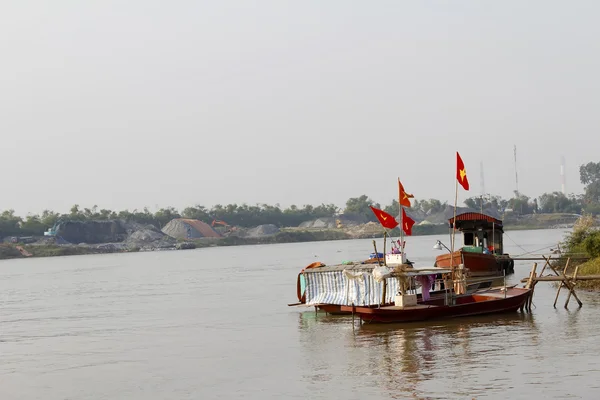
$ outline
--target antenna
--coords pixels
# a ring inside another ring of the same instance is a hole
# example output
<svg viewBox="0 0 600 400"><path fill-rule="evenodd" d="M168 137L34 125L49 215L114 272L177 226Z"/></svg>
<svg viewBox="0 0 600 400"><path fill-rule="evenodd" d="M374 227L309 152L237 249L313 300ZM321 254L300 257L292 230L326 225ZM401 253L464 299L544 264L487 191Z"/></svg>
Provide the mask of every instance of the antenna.
<svg viewBox="0 0 600 400"><path fill-rule="evenodd" d="M518 197L519 193L518 184L517 163L517 149L515 144L514 147L514 162L515 174L516 190L516 194Z"/></svg>
<svg viewBox="0 0 600 400"><path fill-rule="evenodd" d="M566 195L566 186L565 167L565 160L564 156L561 156L561 164L560 168L561 180L561 190L564 195Z"/></svg>
<svg viewBox="0 0 600 400"><path fill-rule="evenodd" d="M481 195L484 196L485 194L484 176L483 163L481 160L480 165L480 183Z"/></svg>

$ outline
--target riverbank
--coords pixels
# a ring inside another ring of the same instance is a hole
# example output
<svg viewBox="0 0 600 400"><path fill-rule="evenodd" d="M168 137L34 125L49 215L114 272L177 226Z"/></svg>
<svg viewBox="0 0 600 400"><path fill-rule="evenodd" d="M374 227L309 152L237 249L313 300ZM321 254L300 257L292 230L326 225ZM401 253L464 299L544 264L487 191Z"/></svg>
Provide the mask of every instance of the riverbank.
<svg viewBox="0 0 600 400"><path fill-rule="evenodd" d="M557 268L562 271L568 263L568 267L566 271L566 275L574 275L576 267L578 276L595 275L600 275L600 229L596 220L590 216L584 216L575 223L571 232L564 239L562 256L554 263ZM596 280L577 281L577 288L592 291L600 291L600 281ZM589 257L588 261L573 258ZM567 260L572 257L570 261Z"/></svg>
<svg viewBox="0 0 600 400"><path fill-rule="evenodd" d="M229 236L221 238L204 238L186 241L163 242L159 245L138 246L127 243L79 244L34 243L30 244L0 244L0 260L27 257L16 247L19 246L33 257L50 257L74 255L101 254L146 251L157 251L180 250L199 248L250 245L344 240L374 238L383 238L383 230L379 224L370 223L345 229L321 229L283 228L276 234L257 237L249 237ZM422 236L446 234L450 231L446 225L423 225L413 227L413 236ZM392 236L398 236L399 232L392 232ZM532 229L547 229L541 226Z"/></svg>

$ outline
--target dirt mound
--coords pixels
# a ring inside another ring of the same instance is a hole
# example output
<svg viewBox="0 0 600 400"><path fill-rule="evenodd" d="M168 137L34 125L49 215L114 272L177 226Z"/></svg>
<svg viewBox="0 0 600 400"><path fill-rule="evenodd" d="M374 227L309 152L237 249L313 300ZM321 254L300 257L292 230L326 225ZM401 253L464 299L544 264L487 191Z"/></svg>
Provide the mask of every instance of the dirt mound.
<svg viewBox="0 0 600 400"><path fill-rule="evenodd" d="M356 238L375 237L381 233L382 229L380 224L373 222L368 222L368 223L356 226L353 226L347 229L346 228L346 233L352 237Z"/></svg>
<svg viewBox="0 0 600 400"><path fill-rule="evenodd" d="M246 237L258 237L271 236L276 234L280 232L280 229L276 226L272 224L267 224L265 225L260 225L254 228L250 229L246 231Z"/></svg>
<svg viewBox="0 0 600 400"><path fill-rule="evenodd" d="M134 232L126 239L126 245L130 248L169 248L175 245L176 240L153 228L148 228L144 229L141 229Z"/></svg>
<svg viewBox="0 0 600 400"><path fill-rule="evenodd" d="M68 242L73 243L88 243L92 244L114 242L120 242L124 240L127 234L121 222L117 220L109 220L107 221L68 221L62 222L58 225L56 235Z"/></svg>
<svg viewBox="0 0 600 400"><path fill-rule="evenodd" d="M317 219L303 222L298 226L301 228L313 228L322 229L335 228L336 226L336 222L334 218L328 217L322 217Z"/></svg>

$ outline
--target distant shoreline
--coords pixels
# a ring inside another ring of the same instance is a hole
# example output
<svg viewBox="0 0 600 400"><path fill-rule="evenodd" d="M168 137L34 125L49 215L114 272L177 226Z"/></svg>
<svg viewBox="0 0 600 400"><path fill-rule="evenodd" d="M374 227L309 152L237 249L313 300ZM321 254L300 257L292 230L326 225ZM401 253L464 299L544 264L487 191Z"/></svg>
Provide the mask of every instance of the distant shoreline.
<svg viewBox="0 0 600 400"><path fill-rule="evenodd" d="M231 236L223 238L207 238L185 242L180 242L176 245L169 247L148 249L126 248L118 244L99 244L95 245L83 244L46 244L42 245L36 244L0 244L0 260L23 258L30 258L23 255L18 247L36 258L75 255L82 255L116 253L124 253L144 251L157 251L176 250L175 246L188 249L214 247L267 244L316 242L323 241L365 239L378 239L384 236L382 230L364 232L363 234L351 235L341 229L316 229L284 228L278 234L260 237L243 237ZM441 235L449 233L449 227L445 225L414 226L414 236L424 236ZM506 231L552 229L570 229L566 226L509 225L504 227Z"/></svg>

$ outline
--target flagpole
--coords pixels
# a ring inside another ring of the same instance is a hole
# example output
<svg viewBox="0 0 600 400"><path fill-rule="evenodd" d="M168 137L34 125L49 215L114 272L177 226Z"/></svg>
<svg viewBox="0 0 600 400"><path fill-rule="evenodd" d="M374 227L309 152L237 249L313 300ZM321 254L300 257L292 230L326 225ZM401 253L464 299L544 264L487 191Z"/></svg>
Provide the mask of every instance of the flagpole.
<svg viewBox="0 0 600 400"><path fill-rule="evenodd" d="M400 252L402 264L403 262L404 264L404 238L403 240L404 235L404 231L403 212L402 214L403 208L401 203L402 199L402 197L401 199L402 194L399 189L399 202L400 230L400 248L401 254ZM399 187L400 189L400 180L398 176L398 179Z"/></svg>
<svg viewBox="0 0 600 400"><path fill-rule="evenodd" d="M452 229L451 251L450 267L452 271L453 273L454 271L453 260L454 256L455 240L456 212L458 193L458 181L456 178L455 192L454 211Z"/></svg>

